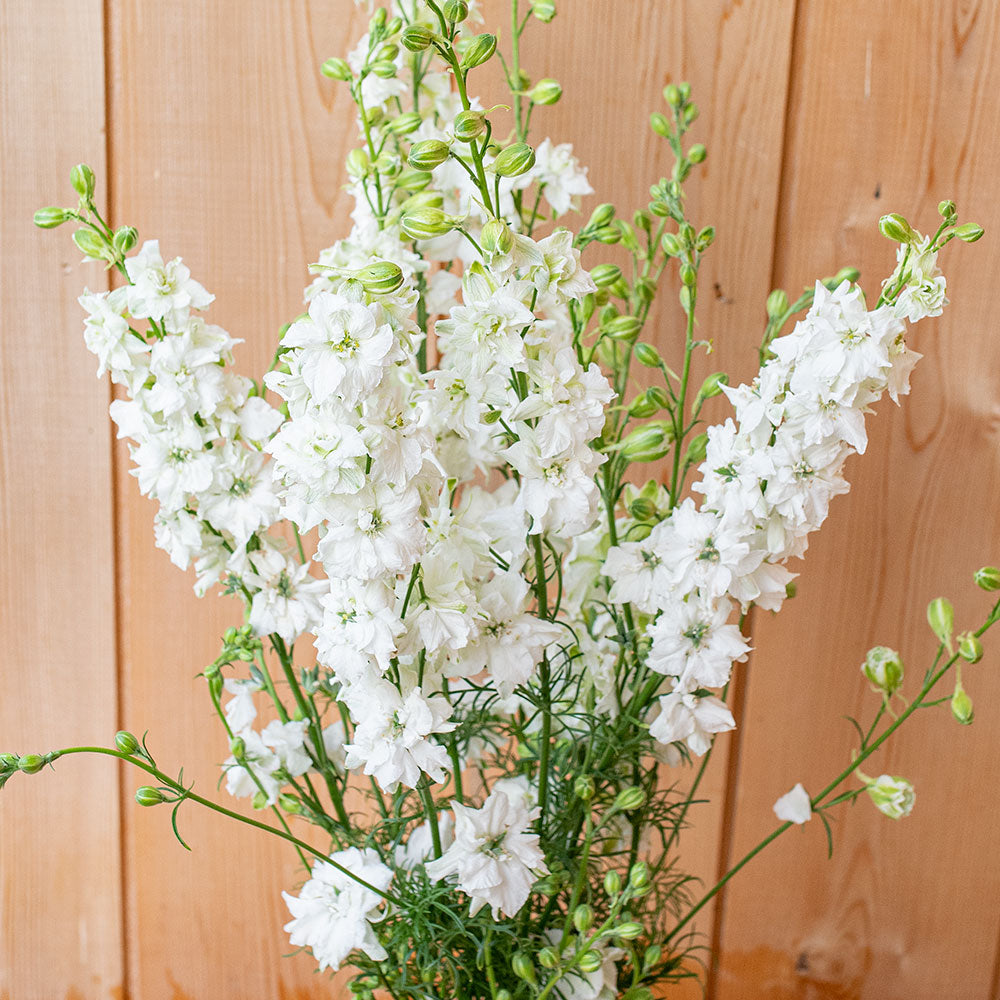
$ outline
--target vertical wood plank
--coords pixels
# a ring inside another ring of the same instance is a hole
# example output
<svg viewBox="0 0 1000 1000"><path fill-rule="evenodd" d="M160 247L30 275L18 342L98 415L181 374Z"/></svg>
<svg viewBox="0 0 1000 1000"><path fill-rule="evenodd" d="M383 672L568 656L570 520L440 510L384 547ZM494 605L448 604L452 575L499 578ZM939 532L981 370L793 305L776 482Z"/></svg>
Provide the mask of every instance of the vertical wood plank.
<svg viewBox="0 0 1000 1000"><path fill-rule="evenodd" d="M973 247L951 245L944 259L953 303L942 318L915 327L909 340L926 356L913 377L913 396L898 410L886 401L871 420L869 453L847 465L854 492L834 504L829 521L809 549L796 599L776 618L758 617L735 825L736 858L775 826L770 805L798 780L814 793L847 762L856 738L842 716L870 719L878 703L857 669L867 649L878 642L901 649L914 691L935 647L923 615L928 600L943 593L954 600L958 628L980 622L991 601L970 583L977 566L1000 560L1000 463L997 449L1000 349L985 302L1000 264L995 238ZM919 796L913 816L894 825L864 800L837 815L833 861L829 862L818 820L790 833L737 877L726 899L719 997L822 998L969 998L993 996L1000 871L994 840L1000 807L982 783L991 774L1000 690L993 651L981 665L965 669L964 680L977 708L975 725L965 730L951 720L946 705L911 721L865 771L901 774L914 781ZM876 233L878 215L898 210L926 229L936 226L936 201L954 196L963 215L997 232L995 185L1000 113L993 97L1000 83L997 5L957 2L917 5L899 2L802 3L795 40L790 119L776 271L780 284L792 289L844 263L858 263L872 298L892 265L891 246Z"/></svg>
<svg viewBox="0 0 1000 1000"><path fill-rule="evenodd" d="M95 378L96 362L83 345L83 313L76 301L86 283L94 291L107 287L105 273L95 264L82 268L66 229L46 234L31 223L35 207L75 202L68 175L75 162L88 161L101 176L105 174L104 44L101 0L66 5L47 0L32 4L0 3L0 362L0 619L4 651L0 725L1 750L26 753L113 739L117 714L110 436L107 422L108 382ZM121 903L117 777L112 761L71 756L38 776L13 775L0 794L0 997L21 1000L121 997Z"/></svg>

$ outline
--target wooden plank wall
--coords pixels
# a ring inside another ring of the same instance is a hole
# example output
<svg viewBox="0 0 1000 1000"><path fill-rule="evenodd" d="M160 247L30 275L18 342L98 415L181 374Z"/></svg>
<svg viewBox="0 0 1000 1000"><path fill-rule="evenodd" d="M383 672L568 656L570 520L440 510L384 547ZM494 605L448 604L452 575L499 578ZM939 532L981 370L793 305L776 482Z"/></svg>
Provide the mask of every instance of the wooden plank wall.
<svg viewBox="0 0 1000 1000"><path fill-rule="evenodd" d="M922 609L939 591L953 597L962 625L975 621L987 599L968 582L975 566L1000 559L997 441L999 352L987 299L1000 262L996 206L998 5L994 2L642 0L562 0L557 20L528 39L527 70L560 79L567 97L537 116L538 134L573 142L601 199L630 211L669 164L646 122L666 82L690 79L703 114L694 134L710 148L704 173L691 186L694 217L717 228L700 328L718 346L711 367L751 377L766 293L776 283L792 291L848 262L861 265L871 293L891 266L891 249L874 228L878 215L895 209L933 227L937 199L950 195L990 233L979 246L948 248L953 305L943 320L913 333L924 360L904 408L880 407L868 454L849 466L854 484L810 549L797 598L777 617L757 615L755 654L740 680L745 719L736 739L721 742L706 787L714 803L695 818L684 860L707 879L773 827L771 803L799 779L814 789L848 756L852 733L840 717L873 708L856 666L870 644L898 645L916 675L931 649ZM68 167L84 158L97 168L114 224L130 223L185 261L217 298L211 318L242 339L237 366L252 374L268 364L279 325L299 311L307 262L348 227L341 165L354 133L345 90L317 74L320 60L351 48L366 19L351 0L304 3L107 0L73 4L0 1L0 218L2 494L0 605L8 655L0 708L0 749L32 750L74 740L106 743L118 726L149 730L153 751L211 790L227 750L196 674L211 658L238 608L214 595L200 601L152 540L152 505L141 498L104 418L109 394L83 347L75 295L106 280L98 270L78 268L65 236L31 230L33 208L66 198ZM180 816L190 855L174 842L164 815L130 805L137 777L77 759L40 778L11 781L0 796L0 999L316 997L348 996L288 949L280 891L295 883L295 856L190 808ZM877 767L911 776L920 796L913 818L892 825L862 801L838 821L833 862L815 822L753 862L700 926L722 956L708 983L710 997L995 998L1000 860L992 847L999 810L989 788L999 685L989 657L966 677L977 711L975 726L962 730L940 711L914 723ZM666 352L679 334L669 292L655 322ZM491 22L506 4L485 0Z"/></svg>

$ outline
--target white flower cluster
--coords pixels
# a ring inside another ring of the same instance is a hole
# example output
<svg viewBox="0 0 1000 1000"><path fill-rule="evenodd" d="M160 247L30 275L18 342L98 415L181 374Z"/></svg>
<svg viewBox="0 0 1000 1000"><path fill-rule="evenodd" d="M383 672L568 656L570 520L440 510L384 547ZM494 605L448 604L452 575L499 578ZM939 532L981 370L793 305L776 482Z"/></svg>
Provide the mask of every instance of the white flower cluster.
<svg viewBox="0 0 1000 1000"><path fill-rule="evenodd" d="M793 575L783 566L787 559L804 555L810 533L824 522L831 498L850 488L840 473L848 454L866 450L865 415L886 390L894 400L909 391L909 375L919 356L905 345L903 315L912 320L939 313L945 281L926 245L897 303L867 310L861 289L845 281L832 291L817 283L813 305L792 332L771 344L773 355L751 385L724 389L735 408L737 418L710 428L701 481L692 488L705 496L700 507L687 498L641 542L626 542L610 550L603 570L613 582L609 597L655 617L646 630L650 643L647 662L651 668L673 678L673 690L660 698L661 711L649 730L662 743L684 741L693 753L704 754L713 734L733 728L734 718L721 700L705 691L728 683L732 663L744 659L750 648L731 618L737 605L746 610L752 602L771 611L779 609Z"/></svg>

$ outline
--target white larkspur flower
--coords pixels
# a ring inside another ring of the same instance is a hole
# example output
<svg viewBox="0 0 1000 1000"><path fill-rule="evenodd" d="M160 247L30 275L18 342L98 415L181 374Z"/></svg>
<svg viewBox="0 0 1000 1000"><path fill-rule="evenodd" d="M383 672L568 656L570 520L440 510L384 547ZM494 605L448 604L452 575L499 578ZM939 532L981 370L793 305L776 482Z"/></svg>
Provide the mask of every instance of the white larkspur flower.
<svg viewBox="0 0 1000 1000"><path fill-rule="evenodd" d="M391 363L395 341L391 328L386 324L379 326L368 307L333 293L321 292L310 301L307 318L291 324L281 341L286 348L296 348L302 377L317 404L321 404L336 393L348 407L353 407L372 391L382 379L386 366Z"/></svg>
<svg viewBox="0 0 1000 1000"><path fill-rule="evenodd" d="M499 919L499 913L512 918L526 901L536 877L548 873L537 834L526 833L527 828L538 815L538 808L529 810L523 803L515 803L505 793L493 791L479 810L454 801L452 806L455 816L455 841L442 857L426 865L427 875L434 880L456 876L458 888L470 897L470 914L475 915L485 904L490 906L494 919Z"/></svg>
<svg viewBox="0 0 1000 1000"><path fill-rule="evenodd" d="M328 967L336 971L352 951L359 950L375 961L387 959L387 953L379 942L372 925L382 918L379 908L383 901L382 896L359 883L330 863L318 860L312 865L311 876L296 896L283 892L283 897L293 917L283 928L290 934L291 945L309 948L322 971ZM382 892L387 890L393 878L392 870L382 863L374 849L353 847L329 855L331 860Z"/></svg>
<svg viewBox="0 0 1000 1000"><path fill-rule="evenodd" d="M257 718L257 709L252 695L261 689L261 684L253 679L247 679L225 678L224 683L224 690L232 696L224 708L227 723L233 732L238 732L248 729Z"/></svg>
<svg viewBox="0 0 1000 1000"><path fill-rule="evenodd" d="M884 814L893 819L904 818L911 813L915 800L915 792L911 783L902 777L884 774L868 782L866 789L877 808Z"/></svg>
<svg viewBox="0 0 1000 1000"><path fill-rule="evenodd" d="M534 167L530 170L516 178L513 186L515 190L523 190L534 182L538 184L554 213L559 216L579 207L580 196L592 194L593 190L587 179L587 168L581 167L573 152L573 146L568 143L553 144L550 138L546 138L536 147Z"/></svg>
<svg viewBox="0 0 1000 1000"><path fill-rule="evenodd" d="M346 768L351 769L364 765L364 773L375 777L385 792L392 793L400 783L415 788L423 772L437 782L442 781L450 763L445 747L428 739L431 735L452 732L456 723L447 722L452 708L445 697L426 696L416 687L404 696L390 683L383 681L355 685L345 689L344 696L357 723L354 733L354 742L346 745Z"/></svg>
<svg viewBox="0 0 1000 1000"><path fill-rule="evenodd" d="M329 591L322 600L323 611L322 622L316 630L316 647L320 661L334 669L338 661L350 652L364 654L373 658L383 672L389 668L390 662L396 652L396 641L405 629L395 610L395 593L381 580L363 580L351 577L330 579Z"/></svg>
<svg viewBox="0 0 1000 1000"><path fill-rule="evenodd" d="M283 723L275 719L260 733L248 728L237 732L244 745L243 765L232 755L222 764L226 774L227 791L234 797L252 797L262 790L268 805L273 805L277 800L282 786L279 771L294 777L307 773L311 766L311 761L305 750L305 737L308 723L304 721Z"/></svg>
<svg viewBox="0 0 1000 1000"><path fill-rule="evenodd" d="M812 815L810 798L801 783L797 783L789 792L782 796L774 803L773 810L778 819L801 825L808 821Z"/></svg>
<svg viewBox="0 0 1000 1000"><path fill-rule="evenodd" d="M244 575L244 581L253 592L249 616L249 622L258 636L276 634L289 643L295 642L299 636L316 628L322 619L321 601L329 586L327 581L314 578L309 573L309 564L300 564L273 549L263 549L251 554L250 558L253 569Z"/></svg>
<svg viewBox="0 0 1000 1000"><path fill-rule="evenodd" d="M650 725L649 732L659 743L685 742L692 753L701 756L709 750L714 734L735 729L735 720L725 703L713 696L699 697L678 690L659 698L661 712Z"/></svg>
<svg viewBox="0 0 1000 1000"><path fill-rule="evenodd" d="M189 270L178 257L165 264L160 254L158 240L145 241L138 253L125 261L125 268L131 283L127 288L128 309L132 316L164 322L170 330L187 320L190 309L205 309L215 298L197 282L191 279Z"/></svg>
<svg viewBox="0 0 1000 1000"><path fill-rule="evenodd" d="M99 362L97 376L110 372L114 381L129 384L129 374L139 365L145 371L145 362L140 363L141 356L150 352L150 345L143 339L132 334L123 313L126 306L127 288L121 287L110 292L92 293L88 290L77 300L88 313L85 323L84 338L88 349L97 356Z"/></svg>

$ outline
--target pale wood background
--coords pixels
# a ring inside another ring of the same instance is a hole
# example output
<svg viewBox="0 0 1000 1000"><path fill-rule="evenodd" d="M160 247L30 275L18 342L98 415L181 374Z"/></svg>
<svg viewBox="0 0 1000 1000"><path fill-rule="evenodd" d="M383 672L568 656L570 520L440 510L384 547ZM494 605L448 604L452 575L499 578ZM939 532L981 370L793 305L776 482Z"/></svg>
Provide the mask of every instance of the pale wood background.
<svg viewBox="0 0 1000 1000"><path fill-rule="evenodd" d="M791 290L856 262L872 292L892 263L874 223L891 209L933 228L937 200L948 195L989 233L977 247L951 246L945 262L954 306L912 335L925 356L904 407L881 406L867 456L851 460L852 495L837 501L802 570L799 595L779 616L756 615L756 651L740 679L743 725L717 756L684 857L708 878L773 827L772 802L798 780L815 789L846 760L853 734L841 717L873 708L856 665L874 642L898 646L917 675L932 651L923 608L939 592L953 597L961 626L978 620L989 600L969 582L976 566L1000 560L1000 339L989 299L1000 264L996 159L1000 151L1000 10L995 2L922 0L689 0L563 0L555 23L528 36L527 70L560 79L567 98L537 116L538 134L574 142L598 195L628 211L668 165L663 146L645 124L665 82L690 79L703 114L694 134L710 147L705 171L691 187L696 217L717 227L701 330L718 344L715 364L742 380L752 375L765 295L775 283ZM299 311L307 262L347 228L342 163L354 136L345 90L318 75L319 61L350 48L366 20L352 2L0 0L0 532L3 647L0 748L27 752L75 742L108 742L117 728L148 729L156 754L212 790L226 748L196 674L212 657L237 608L217 596L200 601L152 540L152 505L139 496L105 414L110 395L81 339L80 289L106 287L102 271L81 267L66 234L33 229L32 209L68 198L68 168L81 159L94 165L113 224L132 223L170 255L181 254L216 297L212 318L245 341L237 361L250 374L267 365L280 324ZM130 804L138 776L77 757L42 776L12 780L0 796L0 999L228 1000L348 996L342 984L315 975L308 956L289 957L280 891L296 881L295 856L189 806L180 817L191 855L174 842L165 814ZM919 789L914 816L895 825L862 802L839 818L832 862L817 822L794 832L749 866L700 926L721 957L707 984L710 997L819 998L998 998L1000 921L995 746L1000 729L998 657L990 653L965 679L976 706L976 724L962 730L941 709L911 723L875 768L908 775ZM675 314L663 308L656 321L666 351L678 334Z"/></svg>

